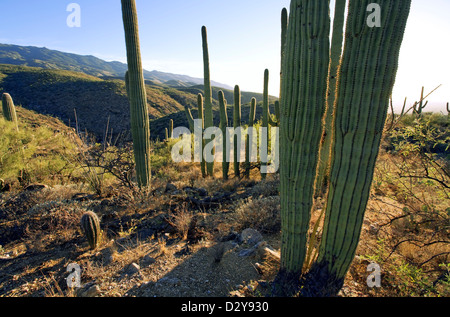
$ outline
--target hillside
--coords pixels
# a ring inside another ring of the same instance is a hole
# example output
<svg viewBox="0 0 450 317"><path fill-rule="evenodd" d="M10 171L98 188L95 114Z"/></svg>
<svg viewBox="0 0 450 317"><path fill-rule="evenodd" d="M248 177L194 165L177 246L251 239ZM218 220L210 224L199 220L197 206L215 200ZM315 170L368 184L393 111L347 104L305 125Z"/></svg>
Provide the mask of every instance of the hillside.
<svg viewBox="0 0 450 317"><path fill-rule="evenodd" d="M120 134L129 140L129 104L126 93L124 80L111 78L105 79L77 72L64 70L51 70L33 67L6 65L0 65L0 94L4 92L10 93L16 104L21 105L25 108L60 118L64 123L81 131L87 131L96 136L98 140L103 140L107 128L114 138ZM147 94L149 109L149 116L151 120L160 119L178 113L184 113L185 107L197 108L197 93L203 93L203 86L183 87L172 87L152 81L147 81ZM242 92L243 103L249 102L252 97L262 100L262 94ZM166 126L160 130L158 124L152 128L152 138L162 137ZM233 91L223 89L229 105L233 103ZM213 87L213 95L216 99L220 88ZM218 107L217 100L214 100L214 107ZM188 122L183 122L186 127Z"/></svg>
<svg viewBox="0 0 450 317"><path fill-rule="evenodd" d="M79 72L98 77L118 77L123 78L128 68L126 64L116 61L108 62L93 56L85 56L48 49L30 46L24 46L0 44L0 64L8 64L20 66L38 67L46 69L58 69ZM144 78L161 84L172 81L190 85L197 85L203 83L203 79L183 75L161 72L156 70L152 71L144 70ZM230 89L227 85L212 81L212 84L221 88Z"/></svg>

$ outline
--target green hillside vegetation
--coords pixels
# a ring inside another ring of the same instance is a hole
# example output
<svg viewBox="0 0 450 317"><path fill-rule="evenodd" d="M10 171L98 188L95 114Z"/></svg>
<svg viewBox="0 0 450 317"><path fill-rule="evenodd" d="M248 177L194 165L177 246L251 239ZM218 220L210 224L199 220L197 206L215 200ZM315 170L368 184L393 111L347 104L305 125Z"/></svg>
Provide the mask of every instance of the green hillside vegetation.
<svg viewBox="0 0 450 317"><path fill-rule="evenodd" d="M19 131L16 130L14 124L5 120L0 107L0 178L6 183L23 187L33 183L39 183L44 182L48 184L58 184L66 182L70 175L74 175L76 168L73 164L73 158L77 152L77 147L80 143L73 130L64 125L60 120L50 117L38 114L20 107L16 107L19 126Z"/></svg>
<svg viewBox="0 0 450 317"><path fill-rule="evenodd" d="M95 136L99 141L104 140L107 128L109 134L113 139L121 135L129 141L130 120L129 115L129 103L127 98L124 80L112 77L104 79L82 73L64 70L50 70L39 68L8 65L0 65L0 94L4 92L10 93L14 100L25 108L59 118L66 124L82 132L86 131ZM185 106L194 110L197 106L197 94L202 92L202 86L174 88L164 84L147 81L147 96L150 120L161 119L179 113L184 113ZM155 139L164 135L165 126L160 129L158 123L152 130L151 138ZM252 96L262 101L262 94L243 92L243 100L249 102ZM218 110L217 93L220 89L215 87L213 91L214 102L213 107ZM230 104L233 102L233 93L229 90L223 90ZM187 122L180 122L187 126Z"/></svg>

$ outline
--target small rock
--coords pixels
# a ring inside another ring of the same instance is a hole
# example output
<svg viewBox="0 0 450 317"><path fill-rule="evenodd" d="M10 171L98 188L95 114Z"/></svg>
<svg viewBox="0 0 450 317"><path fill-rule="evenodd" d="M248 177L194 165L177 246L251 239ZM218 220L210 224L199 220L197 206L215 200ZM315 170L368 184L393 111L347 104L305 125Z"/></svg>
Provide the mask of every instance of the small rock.
<svg viewBox="0 0 450 317"><path fill-rule="evenodd" d="M101 292L101 291L98 285L94 285L91 284L87 285L82 289L79 292L79 297L88 298L90 298L98 296Z"/></svg>
<svg viewBox="0 0 450 317"><path fill-rule="evenodd" d="M178 191L178 188L174 185L172 183L168 183L166 186L165 191L165 193L169 193L173 192Z"/></svg>
<svg viewBox="0 0 450 317"><path fill-rule="evenodd" d="M155 263L156 261L156 259L147 254L148 255L145 255L141 261L141 265L144 267L147 267Z"/></svg>
<svg viewBox="0 0 450 317"><path fill-rule="evenodd" d="M371 224L369 227L369 234L374 235L376 235L380 229L379 225L375 223L376 224Z"/></svg>
<svg viewBox="0 0 450 317"><path fill-rule="evenodd" d="M240 240L242 243L246 243L250 245L254 245L262 241L263 241L263 236L257 230L249 228L250 229L246 229L241 233L241 237Z"/></svg>
<svg viewBox="0 0 450 317"><path fill-rule="evenodd" d="M36 191L46 189L48 188L48 186L43 184L34 184L30 185L26 187L25 187L24 191Z"/></svg>
<svg viewBox="0 0 450 317"><path fill-rule="evenodd" d="M133 275L140 272L140 266L138 264L134 263L130 264L127 268L125 272L128 275Z"/></svg>
<svg viewBox="0 0 450 317"><path fill-rule="evenodd" d="M158 284L163 284L176 286L180 286L181 284L181 283L180 279L176 278L175 278L164 277L157 281Z"/></svg>

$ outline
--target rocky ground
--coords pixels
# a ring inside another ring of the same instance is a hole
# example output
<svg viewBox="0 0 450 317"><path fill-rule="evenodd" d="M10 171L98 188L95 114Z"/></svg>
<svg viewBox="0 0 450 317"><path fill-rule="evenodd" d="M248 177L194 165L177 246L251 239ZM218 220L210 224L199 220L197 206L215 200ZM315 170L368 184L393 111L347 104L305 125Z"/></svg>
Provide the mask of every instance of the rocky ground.
<svg viewBox="0 0 450 317"><path fill-rule="evenodd" d="M276 190L277 179L261 183L247 181L234 183L211 196L208 189L189 187L180 188L173 184L167 184L141 196L115 192L104 198L79 192L77 187L55 187L39 186L14 194L10 193L0 196L0 219L1 254L0 297L44 297L61 296L108 297L257 297L270 295L270 285L279 267L280 234L279 229L279 197ZM402 206L387 198L373 195L370 200L357 255L339 296L348 297L385 296L390 288L372 289L367 286L367 267L370 262L365 255L377 253L382 225L401 213ZM79 217L85 210L92 210L100 216L103 230L102 243L95 251L90 249L79 227ZM68 267L73 262L81 268L81 288L67 288ZM319 201L312 221L318 218L321 210Z"/></svg>

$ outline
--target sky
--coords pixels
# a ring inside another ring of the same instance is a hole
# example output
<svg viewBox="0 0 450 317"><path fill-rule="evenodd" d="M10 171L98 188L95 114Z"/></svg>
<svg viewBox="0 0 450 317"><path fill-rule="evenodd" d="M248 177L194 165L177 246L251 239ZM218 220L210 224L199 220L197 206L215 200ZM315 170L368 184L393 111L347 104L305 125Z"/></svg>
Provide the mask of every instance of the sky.
<svg viewBox="0 0 450 317"><path fill-rule="evenodd" d="M270 72L269 94L277 96L279 92L281 13L283 7L289 8L290 0L136 0L138 10L142 56L145 69L181 74L202 78L203 72L201 29L203 25L207 26L212 80L232 86L239 85L243 91L262 92L264 71L267 67ZM120 0L0 0L2 11L0 34L0 43L42 47L84 55L93 55L105 60L127 62ZM446 104L450 99L450 0L412 0L412 7L401 51L399 69L393 95L397 110L407 96L409 106L420 99L421 88L425 87L426 94L442 84L429 98L428 110L446 112ZM66 10L70 3L77 3L81 8L80 27L69 27L66 20L71 13Z"/></svg>

